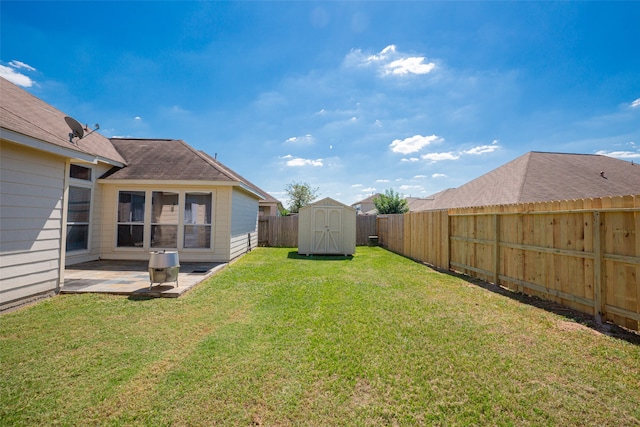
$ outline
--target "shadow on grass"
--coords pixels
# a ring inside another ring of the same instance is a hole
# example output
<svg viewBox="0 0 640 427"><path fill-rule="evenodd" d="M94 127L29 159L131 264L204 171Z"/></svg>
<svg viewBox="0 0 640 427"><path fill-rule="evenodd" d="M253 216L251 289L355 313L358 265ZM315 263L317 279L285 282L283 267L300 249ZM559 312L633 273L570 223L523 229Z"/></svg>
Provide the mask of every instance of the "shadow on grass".
<svg viewBox="0 0 640 427"><path fill-rule="evenodd" d="M138 294L133 294L127 297L127 299L131 301L147 301L157 299L157 296Z"/></svg>
<svg viewBox="0 0 640 427"><path fill-rule="evenodd" d="M427 267L439 272L445 274L461 279L468 283L519 302L525 304L548 311L580 324L602 334L618 339L623 340L635 345L640 345L640 334L624 328L609 322L598 323L593 316L564 306L558 303L546 300L515 291L459 273L454 271L441 269L425 263L419 262Z"/></svg>
<svg viewBox="0 0 640 427"><path fill-rule="evenodd" d="M289 252L287 257L290 259L306 260L319 261L335 261L352 260L354 255L346 255L348 256L340 255L320 255L316 254L308 255L302 255L295 251Z"/></svg>

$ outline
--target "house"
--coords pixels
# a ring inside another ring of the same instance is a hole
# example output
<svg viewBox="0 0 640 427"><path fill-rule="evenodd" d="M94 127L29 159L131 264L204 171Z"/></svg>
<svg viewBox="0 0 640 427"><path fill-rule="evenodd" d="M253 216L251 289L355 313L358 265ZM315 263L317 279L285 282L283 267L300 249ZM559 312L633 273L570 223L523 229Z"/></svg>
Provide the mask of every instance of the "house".
<svg viewBox="0 0 640 427"><path fill-rule="evenodd" d="M414 199L409 202L410 210L415 211L522 203L555 201L640 194L640 165L630 162L602 155L537 152L529 152L457 188L447 189L423 199Z"/></svg>
<svg viewBox="0 0 640 427"><path fill-rule="evenodd" d="M356 213L359 215L375 215L377 212L375 205L373 201L376 197L380 197L380 193L376 193L362 200L352 204L350 206L356 209Z"/></svg>
<svg viewBox="0 0 640 427"><path fill-rule="evenodd" d="M178 249L181 261L228 262L256 246L259 203L266 196L261 190L213 158L192 148L183 141L164 139L109 139L94 131L81 138L73 137L65 121L65 114L4 79L0 77L0 309L57 293L64 284L64 266L97 259L148 260L150 250Z"/></svg>
<svg viewBox="0 0 640 427"><path fill-rule="evenodd" d="M280 216L283 209L282 203L269 194L264 191L265 199L259 201L259 216Z"/></svg>

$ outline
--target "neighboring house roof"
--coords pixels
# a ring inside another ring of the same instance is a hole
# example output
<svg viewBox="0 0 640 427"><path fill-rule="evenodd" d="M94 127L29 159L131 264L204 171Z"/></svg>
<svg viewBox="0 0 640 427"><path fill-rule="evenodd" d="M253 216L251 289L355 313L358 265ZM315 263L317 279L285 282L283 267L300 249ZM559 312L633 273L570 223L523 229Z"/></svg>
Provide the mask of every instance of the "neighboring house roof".
<svg viewBox="0 0 640 427"><path fill-rule="evenodd" d="M373 204L374 197L375 198L380 196L380 193L375 193L377 194L372 194L372 195L360 201L354 203L349 206L355 207L357 205L362 204L366 204L368 203Z"/></svg>
<svg viewBox="0 0 640 427"><path fill-rule="evenodd" d="M264 192L265 198L264 202L267 203L275 203L279 205L281 205L281 202L277 199L272 196L268 193Z"/></svg>
<svg viewBox="0 0 640 427"><path fill-rule="evenodd" d="M639 194L640 190L640 165L602 155L553 153L543 152L530 152L467 183L458 188L445 190L423 199L421 203L415 203L415 210L445 209L449 208L566 200Z"/></svg>
<svg viewBox="0 0 640 427"><path fill-rule="evenodd" d="M75 138L70 142L69 137L70 129L64 119L66 114L48 104L5 79L0 77L0 126L3 130L2 137L9 140L45 150L63 153L70 156L77 156L86 160L98 160L108 163L121 165L126 163L107 138L96 132L86 136L81 139ZM47 144L38 144L42 142Z"/></svg>
<svg viewBox="0 0 640 427"><path fill-rule="evenodd" d="M257 194L260 198L264 198L264 192L239 175L210 156L193 148L181 140L165 139L149 139L111 138L111 142L122 156L127 160L127 166L123 168L114 167L100 178L110 180L142 180L165 181L203 181L236 183L247 190Z"/></svg>
<svg viewBox="0 0 640 427"><path fill-rule="evenodd" d="M349 206L356 208L359 214L368 215L373 215L377 214L377 210L375 207L374 199L380 196L380 193L376 193L360 201L354 203Z"/></svg>

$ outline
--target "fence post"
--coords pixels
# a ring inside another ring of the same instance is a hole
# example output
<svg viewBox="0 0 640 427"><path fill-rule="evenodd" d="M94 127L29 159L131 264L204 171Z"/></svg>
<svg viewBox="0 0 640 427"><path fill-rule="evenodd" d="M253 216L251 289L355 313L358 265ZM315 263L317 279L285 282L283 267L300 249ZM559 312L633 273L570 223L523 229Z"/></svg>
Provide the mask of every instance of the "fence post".
<svg viewBox="0 0 640 427"><path fill-rule="evenodd" d="M604 248L603 247L604 241L603 237L604 231L604 224L603 224L600 211L594 210L593 215L593 243L594 265L594 315L596 322L600 323L604 320L605 308L605 302L603 296L605 296L602 279L602 275Z"/></svg>
<svg viewBox="0 0 640 427"><path fill-rule="evenodd" d="M446 246L445 250L446 256L446 269L451 270L451 234L451 217L447 209L446 222L446 234L445 238Z"/></svg>
<svg viewBox="0 0 640 427"><path fill-rule="evenodd" d="M493 215L494 239L494 246L493 250L494 264L494 270L493 281L495 285L499 285L500 258L500 252L499 248L500 244L500 222L499 217L497 213Z"/></svg>

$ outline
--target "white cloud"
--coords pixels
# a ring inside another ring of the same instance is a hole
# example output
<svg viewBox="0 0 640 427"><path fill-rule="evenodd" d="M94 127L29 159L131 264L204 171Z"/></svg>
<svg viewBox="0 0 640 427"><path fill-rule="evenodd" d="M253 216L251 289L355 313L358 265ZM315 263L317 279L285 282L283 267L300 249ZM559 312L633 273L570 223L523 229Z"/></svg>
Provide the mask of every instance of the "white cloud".
<svg viewBox="0 0 640 427"><path fill-rule="evenodd" d="M367 57L367 61L372 62L384 60L388 57L390 53L395 55L396 50L396 46L394 45L390 45L386 47L378 54Z"/></svg>
<svg viewBox="0 0 640 427"><path fill-rule="evenodd" d="M348 54L345 60L345 64L359 66L376 66L381 75L392 75L401 76L411 74L427 74L434 70L437 65L433 62L426 62L425 56L412 56L398 52L396 45L389 45L377 54L372 54L366 55L360 49L353 50Z"/></svg>
<svg viewBox="0 0 640 427"><path fill-rule="evenodd" d="M410 74L427 74L435 68L435 63L432 62L428 63L424 63L426 57L409 57L393 61L386 65L386 73L389 74L401 75Z"/></svg>
<svg viewBox="0 0 640 427"><path fill-rule="evenodd" d="M296 136L288 138L285 142L286 143L299 144L312 144L314 141L312 135L308 134L307 135L301 136Z"/></svg>
<svg viewBox="0 0 640 427"><path fill-rule="evenodd" d="M416 175L415 174L414 179L422 179L428 177L425 175Z"/></svg>
<svg viewBox="0 0 640 427"><path fill-rule="evenodd" d="M640 152L622 151L609 151L601 150L597 152L596 153L596 154L601 155L603 155L616 158L627 159L631 159L640 158Z"/></svg>
<svg viewBox="0 0 640 427"><path fill-rule="evenodd" d="M395 152L404 154L408 154L420 151L424 147L434 142L439 142L443 140L435 135L427 136L417 135L412 136L403 140L396 139L390 144L391 150Z"/></svg>
<svg viewBox="0 0 640 427"><path fill-rule="evenodd" d="M360 184L353 184L352 187L355 188L361 187L364 185Z"/></svg>
<svg viewBox="0 0 640 427"><path fill-rule="evenodd" d="M286 162L287 166L295 167L306 166L312 166L316 167L323 166L323 160L321 159L317 159L313 160L313 159L294 158Z"/></svg>
<svg viewBox="0 0 640 427"><path fill-rule="evenodd" d="M419 158L411 157L413 158L404 158L400 160L403 162L415 162L419 161Z"/></svg>
<svg viewBox="0 0 640 427"><path fill-rule="evenodd" d="M142 120L140 116L136 116L135 115L134 120L138 121Z"/></svg>
<svg viewBox="0 0 640 427"><path fill-rule="evenodd" d="M435 179L440 178L446 178L447 176L446 174L438 173L433 173L431 177Z"/></svg>
<svg viewBox="0 0 640 427"><path fill-rule="evenodd" d="M13 68L0 65L0 76L19 86L25 87L29 87L33 86L34 82L32 79L24 74L18 72Z"/></svg>
<svg viewBox="0 0 640 427"><path fill-rule="evenodd" d="M493 145L487 145L477 146L471 149L464 151L463 150L463 154L476 155L484 154L493 152L500 148L498 145L495 145L495 140Z"/></svg>
<svg viewBox="0 0 640 427"><path fill-rule="evenodd" d="M379 179L374 182L378 183L386 183L391 182L387 179Z"/></svg>
<svg viewBox="0 0 640 427"><path fill-rule="evenodd" d="M13 68L22 69L22 68L27 70L30 71L35 71L37 70L33 67L27 64L20 61L14 60L13 60L9 62L9 65L13 67Z"/></svg>
<svg viewBox="0 0 640 427"><path fill-rule="evenodd" d="M629 105L633 108L637 108L640 107L640 98L639 98L635 100Z"/></svg>
<svg viewBox="0 0 640 427"><path fill-rule="evenodd" d="M406 190L415 189L420 189L423 187L419 185L408 185L404 184L406 185L401 185L399 188L404 191Z"/></svg>
<svg viewBox="0 0 640 427"><path fill-rule="evenodd" d="M376 192L376 188L372 187L367 187L369 188L364 188L360 191L367 193L372 193Z"/></svg>
<svg viewBox="0 0 640 427"><path fill-rule="evenodd" d="M442 153L430 153L422 155L421 158L425 160L435 161L448 160L456 160L460 158L460 154L455 154L452 152L446 152Z"/></svg>

